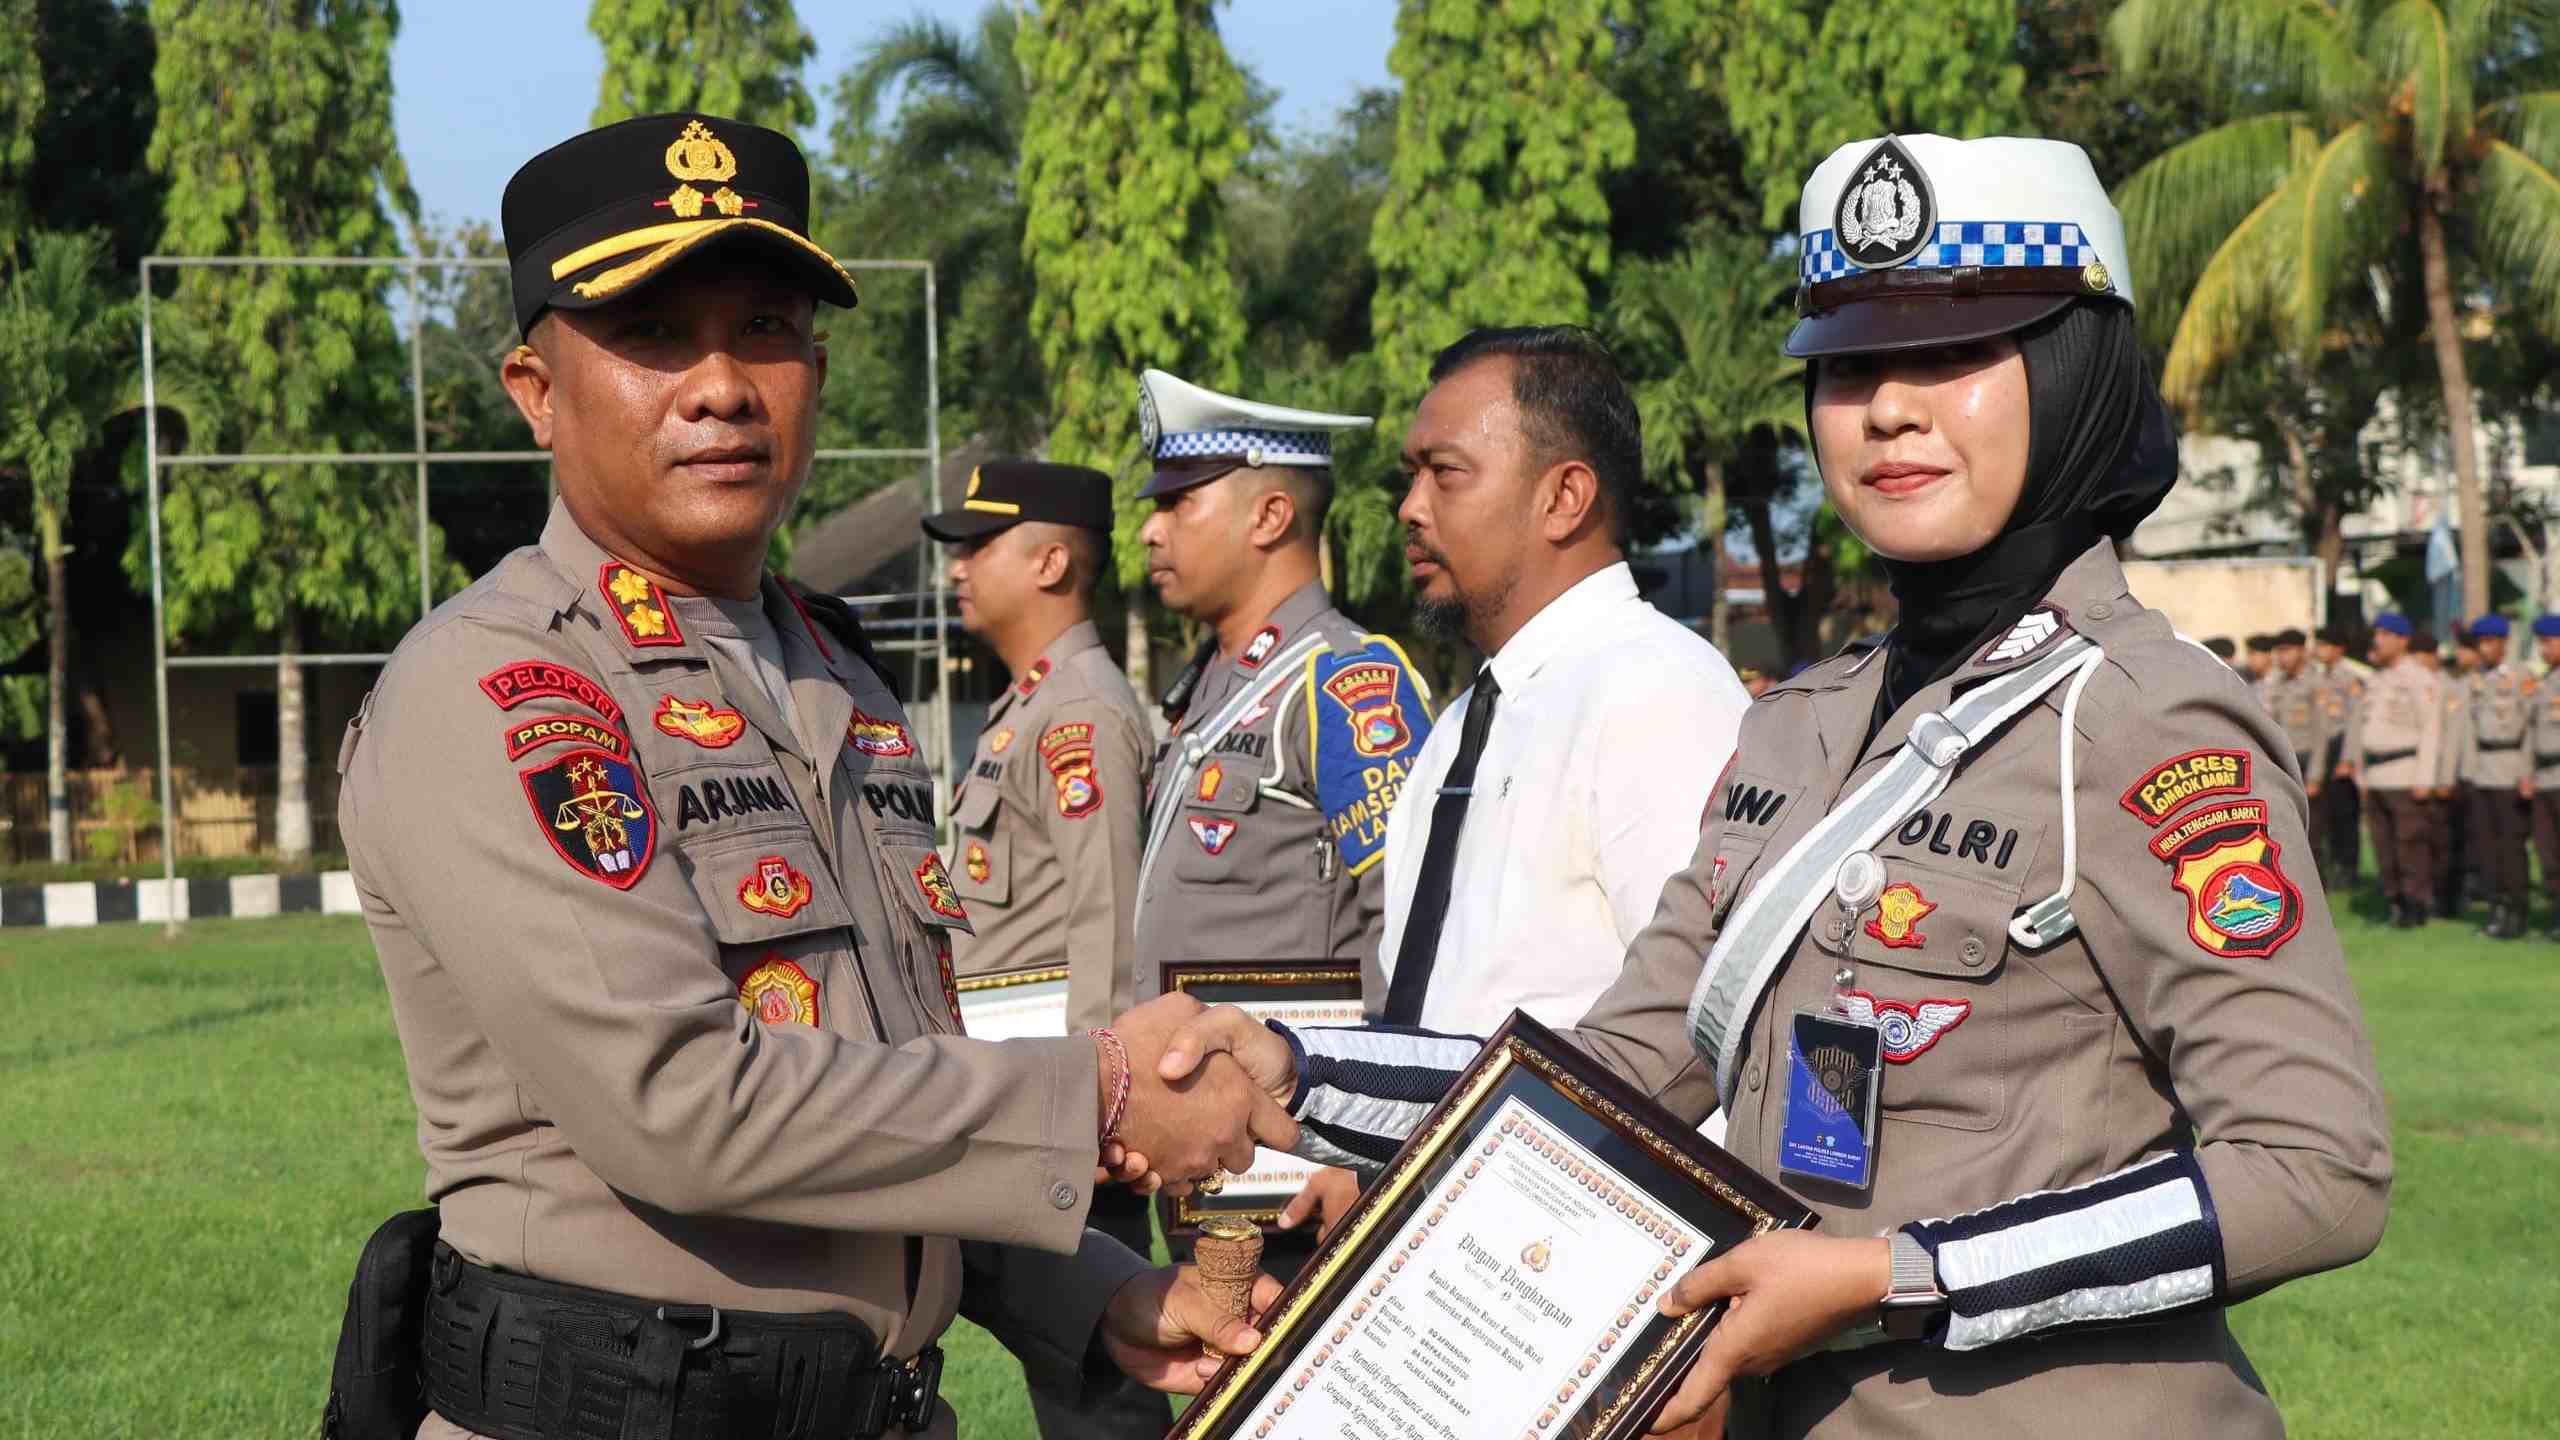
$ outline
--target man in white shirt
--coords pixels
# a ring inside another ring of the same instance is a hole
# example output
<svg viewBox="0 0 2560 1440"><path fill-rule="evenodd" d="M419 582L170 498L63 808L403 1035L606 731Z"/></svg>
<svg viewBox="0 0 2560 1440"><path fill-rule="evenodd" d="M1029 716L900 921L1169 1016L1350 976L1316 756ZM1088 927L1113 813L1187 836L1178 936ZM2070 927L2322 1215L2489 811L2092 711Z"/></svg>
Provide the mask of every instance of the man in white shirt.
<svg viewBox="0 0 2560 1440"><path fill-rule="evenodd" d="M1621 547L1641 473L1641 434L1635 404L1605 346L1572 326L1476 330L1441 352L1404 445L1406 551L1425 628L1465 638L1490 659L1434 725L1390 817L1385 858L1387 901L1379 961L1388 990L1363 997L1372 1018L1464 1034L1489 1033L1516 1007L1557 1029L1573 1027L1618 974L1627 946L1652 916L1665 881L1692 861L1709 795L1731 755L1748 698L1731 665L1702 638L1642 600ZM1337 1219L1353 1193L1348 1174L1327 1171L1291 1204L1281 1223Z"/></svg>

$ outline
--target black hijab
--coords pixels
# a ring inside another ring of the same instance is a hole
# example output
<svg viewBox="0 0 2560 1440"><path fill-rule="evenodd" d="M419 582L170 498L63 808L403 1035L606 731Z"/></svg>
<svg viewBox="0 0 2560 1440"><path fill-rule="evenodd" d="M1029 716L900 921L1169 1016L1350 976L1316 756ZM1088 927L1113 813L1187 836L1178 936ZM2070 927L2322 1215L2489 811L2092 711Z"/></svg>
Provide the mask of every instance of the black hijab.
<svg viewBox="0 0 2560 1440"><path fill-rule="evenodd" d="M2121 541L2158 505L2176 479L2176 434L2142 357L2130 307L2109 300L2079 299L2017 334L2028 380L2030 444L2025 481L2016 507L2000 534L1971 554L1935 562L1903 562L1880 558L1901 613L1890 641L1877 713L1879 723L1921 689L1955 671L1975 652L2012 626L2048 593L2064 569L2103 537Z"/></svg>

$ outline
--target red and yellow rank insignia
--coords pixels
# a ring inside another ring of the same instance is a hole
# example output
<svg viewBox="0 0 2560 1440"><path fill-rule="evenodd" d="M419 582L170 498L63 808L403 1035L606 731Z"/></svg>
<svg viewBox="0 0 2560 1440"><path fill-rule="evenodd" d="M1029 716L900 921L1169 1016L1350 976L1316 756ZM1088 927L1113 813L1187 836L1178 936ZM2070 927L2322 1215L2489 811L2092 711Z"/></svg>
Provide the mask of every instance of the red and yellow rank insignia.
<svg viewBox="0 0 2560 1440"><path fill-rule="evenodd" d="M1919 922L1938 907L1935 902L1928 901L1914 885L1905 882L1888 885L1878 898L1878 916L1865 924L1865 933L1890 948L1923 948L1926 938L1915 928Z"/></svg>
<svg viewBox="0 0 2560 1440"><path fill-rule="evenodd" d="M520 775L524 791L547 840L562 859L580 873L616 889L629 890L647 871L657 836L655 815L637 771L624 755L582 746Z"/></svg>
<svg viewBox="0 0 2560 1440"><path fill-rule="evenodd" d="M796 915L810 903L814 891L809 878L777 854L758 858L754 870L740 884L737 894L743 906L753 912L778 918L789 918Z"/></svg>
<svg viewBox="0 0 2560 1440"><path fill-rule="evenodd" d="M2126 811L2156 828L2187 803L2215 794L2247 792L2251 783L2251 757L2244 751L2225 749L2200 749L2173 757L2146 770L2119 798Z"/></svg>
<svg viewBox="0 0 2560 1440"><path fill-rule="evenodd" d="M2188 935L2198 947L2218 956L2269 957L2299 931L2305 904L2299 891L2280 869L2280 847L2268 831L2266 802L2252 799L2214 804L2192 812L2152 840L2152 852L2170 866L2171 883L2188 898Z"/></svg>
<svg viewBox="0 0 2560 1440"><path fill-rule="evenodd" d="M820 1023L819 983L794 962L769 952L761 963L740 982L739 995L741 1005L765 1025L796 1023L815 1027Z"/></svg>
<svg viewBox="0 0 2560 1440"><path fill-rule="evenodd" d="M1068 722L1051 727L1040 736L1038 747L1042 760L1052 774L1059 813L1066 819L1079 819L1096 811L1104 801L1103 789L1093 767L1094 726L1087 722Z"/></svg>
<svg viewBox="0 0 2560 1440"><path fill-rule="evenodd" d="M551 744L572 743L593 746L615 757L627 757L630 743L619 731L598 721L576 716L540 716L528 720L507 722L501 729L508 757L511 761Z"/></svg>
<svg viewBox="0 0 2560 1440"><path fill-rule="evenodd" d="M982 842L972 840L964 848L964 871L975 884L985 884L991 875L991 861L988 851Z"/></svg>
<svg viewBox="0 0 2560 1440"><path fill-rule="evenodd" d="M1213 761L1202 768L1197 778L1196 793L1197 800L1204 803L1214 800L1223 783L1223 769L1221 764Z"/></svg>
<svg viewBox="0 0 2560 1440"><path fill-rule="evenodd" d="M639 647L677 646L685 643L672 610L662 589L640 572L617 560L608 560L599 567L599 590L629 643Z"/></svg>
<svg viewBox="0 0 2560 1440"><path fill-rule="evenodd" d="M968 917L964 906L948 876L938 853L929 852L913 871L920 893L931 911L947 918L965 921Z"/></svg>
<svg viewBox="0 0 2560 1440"><path fill-rule="evenodd" d="M1324 681L1322 689L1349 712L1351 741L1356 754L1373 758L1395 754L1409 742L1412 734L1396 697L1403 672L1396 665L1381 660L1349 664Z"/></svg>
<svg viewBox="0 0 2560 1440"><path fill-rule="evenodd" d="M916 754L916 747L907 728L901 723L872 716L857 707L853 710L847 726L847 740L860 752L879 757L900 757Z"/></svg>
<svg viewBox="0 0 2560 1440"><path fill-rule="evenodd" d="M998 730L991 738L989 744L989 754L994 755L1002 755L1009 749L1015 738L1015 731L1009 727Z"/></svg>
<svg viewBox="0 0 2560 1440"><path fill-rule="evenodd" d="M1026 698L1032 695L1051 672L1053 664L1044 657L1034 663L1019 681L1016 688L1019 695Z"/></svg>
<svg viewBox="0 0 2560 1440"><path fill-rule="evenodd" d="M726 748L742 734L745 724L740 711L716 706L708 701L685 702L670 694L664 697L652 720L662 733L711 749Z"/></svg>

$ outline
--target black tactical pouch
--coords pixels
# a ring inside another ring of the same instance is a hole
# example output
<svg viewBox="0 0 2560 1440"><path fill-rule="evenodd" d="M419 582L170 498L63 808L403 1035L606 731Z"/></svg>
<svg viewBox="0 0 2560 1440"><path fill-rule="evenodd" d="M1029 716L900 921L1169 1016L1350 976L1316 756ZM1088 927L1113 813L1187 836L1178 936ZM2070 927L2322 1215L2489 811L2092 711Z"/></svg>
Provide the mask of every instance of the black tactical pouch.
<svg viewBox="0 0 2560 1440"><path fill-rule="evenodd" d="M399 1214L380 1225L363 1247L350 1288L332 1370L330 1393L320 1429L324 1440L411 1440L427 1413L420 1348L439 1226L439 1212L433 1207Z"/></svg>

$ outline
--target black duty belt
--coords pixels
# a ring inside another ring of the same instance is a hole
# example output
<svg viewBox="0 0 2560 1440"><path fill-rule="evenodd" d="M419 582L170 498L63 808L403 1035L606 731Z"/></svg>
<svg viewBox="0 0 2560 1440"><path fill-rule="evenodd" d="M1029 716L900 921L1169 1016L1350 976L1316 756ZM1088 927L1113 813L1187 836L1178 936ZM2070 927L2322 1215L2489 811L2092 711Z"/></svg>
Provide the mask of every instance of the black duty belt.
<svg viewBox="0 0 2560 1440"><path fill-rule="evenodd" d="M2521 739L2512 739L2501 741L2480 740L2475 739L2473 743L2474 749L2481 752L2502 752L2520 749L2523 743Z"/></svg>
<svg viewBox="0 0 2560 1440"><path fill-rule="evenodd" d="M2366 751L2362 762L2368 766L2386 764L2413 757L2419 753L2416 747L2386 751Z"/></svg>
<svg viewBox="0 0 2560 1440"><path fill-rule="evenodd" d="M843 1314L774 1314L655 1302L494 1271L470 1263L439 1242L422 1355L428 1401L435 1411L461 1427L505 1440L705 1440L743 1434L782 1440L859 1440L928 1427L935 1412L942 1359L939 1348L927 1348L910 1363L883 1358L871 1328Z"/></svg>

